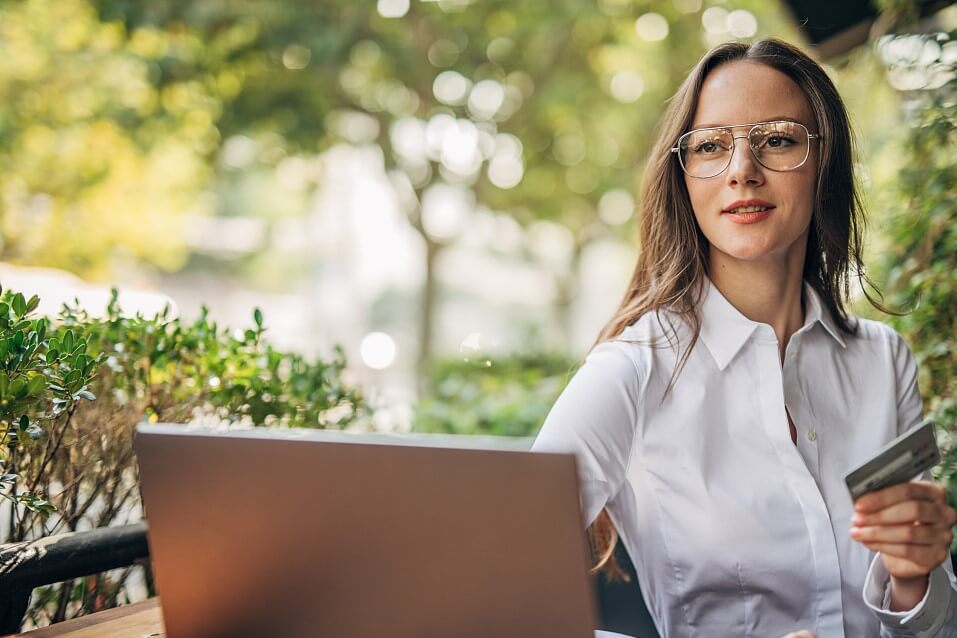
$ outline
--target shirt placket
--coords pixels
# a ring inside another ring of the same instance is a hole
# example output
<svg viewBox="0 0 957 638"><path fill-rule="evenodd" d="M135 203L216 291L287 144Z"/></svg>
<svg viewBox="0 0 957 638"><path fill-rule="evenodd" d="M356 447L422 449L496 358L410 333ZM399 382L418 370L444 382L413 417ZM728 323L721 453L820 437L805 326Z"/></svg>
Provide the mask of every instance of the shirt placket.
<svg viewBox="0 0 957 638"><path fill-rule="evenodd" d="M782 374L785 405L797 431L796 446L805 464L821 491L818 448L820 444L819 433L811 412L807 409L808 399L800 381L799 370L799 350L803 330L792 336L788 344Z"/></svg>
<svg viewBox="0 0 957 638"><path fill-rule="evenodd" d="M816 635L820 638L844 637L843 612L841 600L841 578L838 552L826 503L814 477L790 438L784 395L784 372L780 363L778 342L770 326L760 325L751 339L759 349L758 361L761 372L761 409L767 435L783 469L789 487L801 507L813 558L816 581Z"/></svg>

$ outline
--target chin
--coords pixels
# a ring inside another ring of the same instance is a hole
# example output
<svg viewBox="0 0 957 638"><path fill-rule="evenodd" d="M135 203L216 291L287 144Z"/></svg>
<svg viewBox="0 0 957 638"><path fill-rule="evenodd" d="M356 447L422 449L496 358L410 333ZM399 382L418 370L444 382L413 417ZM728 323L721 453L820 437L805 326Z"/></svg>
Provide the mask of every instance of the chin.
<svg viewBox="0 0 957 638"><path fill-rule="evenodd" d="M730 258L739 261L759 261L770 258L781 257L787 252L780 246L767 244L762 242L749 241L747 242L723 242L719 244L712 244L712 247L717 249L721 253Z"/></svg>

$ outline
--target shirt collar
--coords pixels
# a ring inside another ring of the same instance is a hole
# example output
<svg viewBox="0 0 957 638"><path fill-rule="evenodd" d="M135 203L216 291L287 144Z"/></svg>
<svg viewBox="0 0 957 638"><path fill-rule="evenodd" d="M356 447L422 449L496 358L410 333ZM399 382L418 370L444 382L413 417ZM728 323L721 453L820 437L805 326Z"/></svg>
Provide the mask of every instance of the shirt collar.
<svg viewBox="0 0 957 638"><path fill-rule="evenodd" d="M831 336L842 348L846 348L846 343L844 335L817 293L810 284L804 281L805 317L804 326L811 327L816 322L820 323Z"/></svg>
<svg viewBox="0 0 957 638"><path fill-rule="evenodd" d="M749 319L732 306L716 287L706 278L703 291L700 338L713 356L720 370L724 370L748 340L760 324ZM804 286L805 312L804 323L798 332L805 332L811 329L815 323L821 323L825 329L841 347L847 347L844 338L814 289L805 281Z"/></svg>

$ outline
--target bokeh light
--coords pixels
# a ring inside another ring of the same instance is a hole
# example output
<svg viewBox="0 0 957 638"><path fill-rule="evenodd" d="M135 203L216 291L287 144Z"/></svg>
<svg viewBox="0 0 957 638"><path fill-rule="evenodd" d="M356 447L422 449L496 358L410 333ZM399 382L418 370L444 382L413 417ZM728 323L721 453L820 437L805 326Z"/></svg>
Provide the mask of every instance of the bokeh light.
<svg viewBox="0 0 957 638"><path fill-rule="evenodd" d="M634 71L627 70L615 73L612 77L610 83L610 91L613 97L617 100L624 103L632 103L638 100L644 92L644 82L640 74Z"/></svg>
<svg viewBox="0 0 957 638"><path fill-rule="evenodd" d="M706 31L711 34L723 34L727 32L727 23L728 11L721 7L711 7L702 12L702 24Z"/></svg>
<svg viewBox="0 0 957 638"><path fill-rule="evenodd" d="M378 0L377 5L377 11L382 17L389 18L399 18L405 16L410 9L410 0Z"/></svg>
<svg viewBox="0 0 957 638"><path fill-rule="evenodd" d="M444 71L435 78L433 85L433 93L438 100L446 104L453 105L460 105L464 103L472 82L459 73L454 71Z"/></svg>
<svg viewBox="0 0 957 638"><path fill-rule="evenodd" d="M394 363L397 351L394 339L386 333L377 331L369 333L362 339L360 347L360 356L364 364L370 368L377 370L383 370L389 367Z"/></svg>
<svg viewBox="0 0 957 638"><path fill-rule="evenodd" d="M634 213L635 207L635 202L633 196L628 191L621 189L612 189L603 194L599 201L598 209L600 218L607 224L614 226L623 224L630 220Z"/></svg>
<svg viewBox="0 0 957 638"><path fill-rule="evenodd" d="M648 42L655 42L663 40L669 35L669 26L667 20L660 14L652 12L648 12L640 16L635 23L635 28L639 37Z"/></svg>
<svg viewBox="0 0 957 638"><path fill-rule="evenodd" d="M754 15L747 10L739 9L731 12L727 15L726 22L726 27L729 32L736 37L743 38L754 36L758 28L758 24Z"/></svg>

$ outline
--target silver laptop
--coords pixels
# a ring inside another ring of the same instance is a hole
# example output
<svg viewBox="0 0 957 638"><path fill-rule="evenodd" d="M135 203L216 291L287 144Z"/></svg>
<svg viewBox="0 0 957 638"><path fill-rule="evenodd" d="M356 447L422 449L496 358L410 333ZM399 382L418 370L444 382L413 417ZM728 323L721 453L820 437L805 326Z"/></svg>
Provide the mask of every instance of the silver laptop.
<svg viewBox="0 0 957 638"><path fill-rule="evenodd" d="M594 594L587 570L589 560L579 503L574 457L494 448L501 443L453 437L363 435L307 430L253 430L220 432L165 425L139 425L135 445L148 524L151 555L168 638L488 638L507 637L592 638L595 625Z"/></svg>

